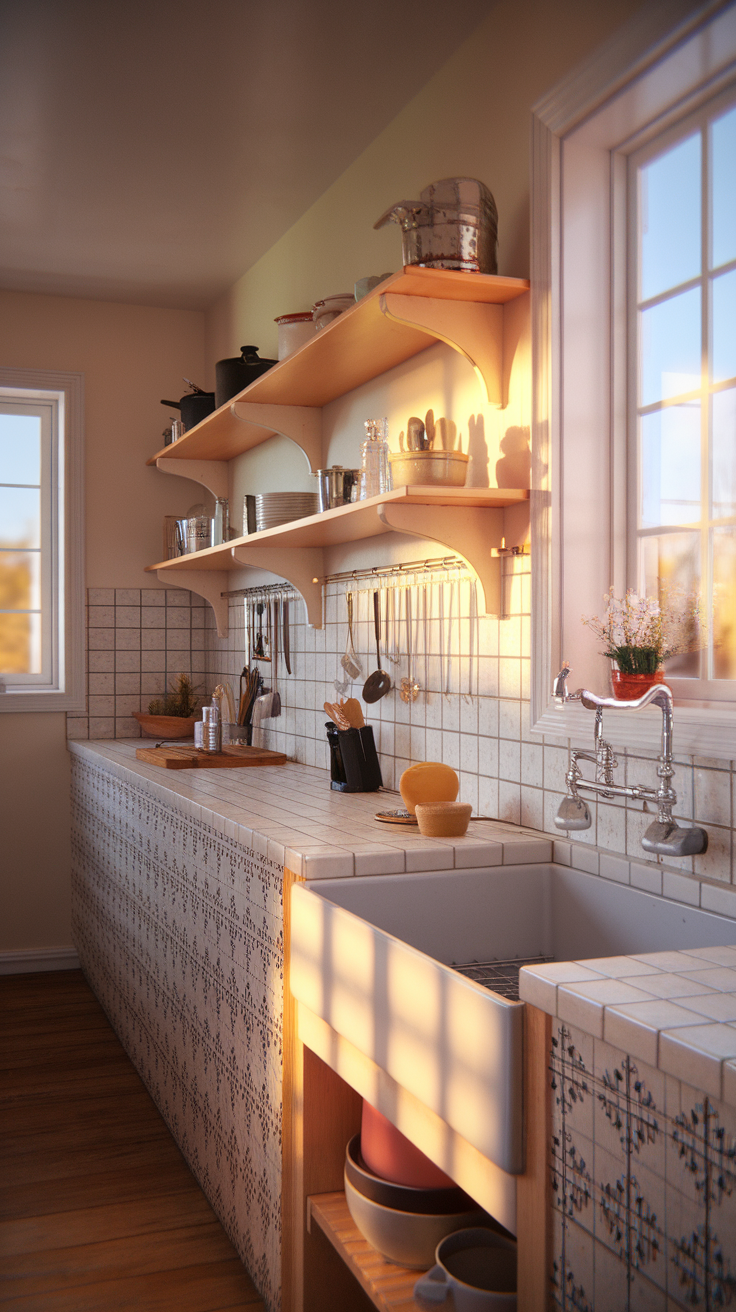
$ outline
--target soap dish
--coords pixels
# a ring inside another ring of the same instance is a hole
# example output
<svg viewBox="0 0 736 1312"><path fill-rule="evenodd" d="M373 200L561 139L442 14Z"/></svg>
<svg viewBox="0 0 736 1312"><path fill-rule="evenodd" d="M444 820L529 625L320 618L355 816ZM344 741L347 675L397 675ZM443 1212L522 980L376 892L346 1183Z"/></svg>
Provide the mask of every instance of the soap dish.
<svg viewBox="0 0 736 1312"><path fill-rule="evenodd" d="M407 809L403 808L398 810L377 812L375 815L375 819L385 823L390 823L416 826L418 823L416 816L411 814Z"/></svg>

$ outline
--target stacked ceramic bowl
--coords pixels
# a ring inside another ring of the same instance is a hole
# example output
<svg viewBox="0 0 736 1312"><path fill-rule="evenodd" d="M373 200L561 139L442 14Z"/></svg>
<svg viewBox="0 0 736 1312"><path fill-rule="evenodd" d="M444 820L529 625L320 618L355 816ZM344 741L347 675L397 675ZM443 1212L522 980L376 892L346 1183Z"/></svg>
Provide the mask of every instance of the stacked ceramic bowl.
<svg viewBox="0 0 736 1312"><path fill-rule="evenodd" d="M319 501L317 493L305 492L273 492L255 495L256 531L261 531L283 525L288 522L319 513Z"/></svg>
<svg viewBox="0 0 736 1312"><path fill-rule="evenodd" d="M428 1181L419 1185L400 1183L379 1173L368 1164L361 1152L361 1135L355 1135L347 1146L344 1175L346 1201L354 1222L364 1238L388 1260L405 1267L422 1270L433 1265L436 1246L446 1235L465 1228L490 1223L488 1215L375 1110L364 1102L363 1134L369 1150L380 1136L378 1156L382 1169L406 1179Z"/></svg>

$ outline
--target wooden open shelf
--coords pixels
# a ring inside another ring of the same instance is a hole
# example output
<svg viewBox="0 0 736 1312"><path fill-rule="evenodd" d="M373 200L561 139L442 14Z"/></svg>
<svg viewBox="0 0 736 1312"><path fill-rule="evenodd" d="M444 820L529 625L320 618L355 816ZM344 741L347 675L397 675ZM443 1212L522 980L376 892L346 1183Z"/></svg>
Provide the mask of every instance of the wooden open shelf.
<svg viewBox="0 0 736 1312"><path fill-rule="evenodd" d="M222 598L228 572L246 565L266 570L288 580L305 600L309 625L322 626L322 579L325 573L323 549L397 531L445 545L450 553L461 556L475 573L481 585L486 613L501 613L501 569L497 551L505 538L507 547L521 545L527 535L529 491L521 489L421 487L401 487L394 491L234 540L225 544L146 567L168 586L182 586L206 597L214 608L220 636L227 634L227 600Z"/></svg>
<svg viewBox="0 0 736 1312"><path fill-rule="evenodd" d="M307 1221L308 1229L317 1224L379 1312L419 1312L420 1306L413 1296L414 1285L422 1273L387 1262L362 1236L355 1225L348 1209L344 1192L314 1195L307 1199L308 1208Z"/></svg>
<svg viewBox="0 0 736 1312"><path fill-rule="evenodd" d="M502 405L500 358L500 307L529 290L527 280L443 270L408 268L385 281L310 340L174 443L156 453L147 463L169 470L174 461L225 462L282 432L301 446L313 471L321 459L321 407L420 353L439 339L465 355L482 378L489 402Z"/></svg>

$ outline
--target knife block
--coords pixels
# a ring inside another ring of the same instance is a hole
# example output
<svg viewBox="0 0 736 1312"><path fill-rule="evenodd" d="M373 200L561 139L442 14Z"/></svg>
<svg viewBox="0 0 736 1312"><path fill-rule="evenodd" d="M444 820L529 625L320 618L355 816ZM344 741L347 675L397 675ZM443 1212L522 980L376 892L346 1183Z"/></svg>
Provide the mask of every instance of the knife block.
<svg viewBox="0 0 736 1312"><path fill-rule="evenodd" d="M352 792L377 791L382 786L382 778L371 725L357 729L339 730L331 721L325 725L330 746L331 789L335 791Z"/></svg>

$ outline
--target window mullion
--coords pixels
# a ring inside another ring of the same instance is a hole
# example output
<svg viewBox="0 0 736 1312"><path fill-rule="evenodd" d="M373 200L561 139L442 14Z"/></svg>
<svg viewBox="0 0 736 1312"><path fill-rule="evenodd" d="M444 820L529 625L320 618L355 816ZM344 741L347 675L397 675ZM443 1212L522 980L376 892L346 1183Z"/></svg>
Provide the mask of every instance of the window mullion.
<svg viewBox="0 0 736 1312"><path fill-rule="evenodd" d="M709 393L710 371L710 230L709 181L710 172L709 149L710 133L706 121L701 130L701 319L702 344L701 367L701 513L700 555L701 559L701 597L704 597L708 617L707 642L700 660L700 676L708 680L714 679L712 623L713 567L712 553L713 539L711 524L712 508L711 504L712 470L710 432L710 398Z"/></svg>

